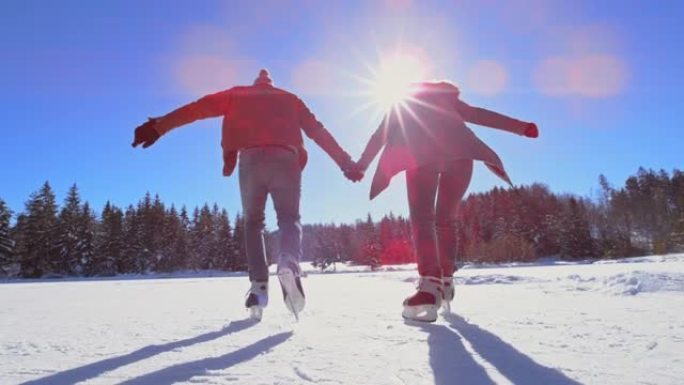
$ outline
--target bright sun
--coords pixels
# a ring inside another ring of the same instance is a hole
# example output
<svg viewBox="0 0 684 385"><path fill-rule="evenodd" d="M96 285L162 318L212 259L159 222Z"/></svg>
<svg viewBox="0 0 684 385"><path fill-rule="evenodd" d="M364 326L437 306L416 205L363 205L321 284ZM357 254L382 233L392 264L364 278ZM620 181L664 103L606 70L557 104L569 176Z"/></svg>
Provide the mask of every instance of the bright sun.
<svg viewBox="0 0 684 385"><path fill-rule="evenodd" d="M426 69L422 62L416 57L408 54L397 53L383 58L378 67L374 72L374 77L370 82L370 92L373 104L375 104L384 111L397 104L403 101L408 97L412 83L423 80L426 74Z"/></svg>

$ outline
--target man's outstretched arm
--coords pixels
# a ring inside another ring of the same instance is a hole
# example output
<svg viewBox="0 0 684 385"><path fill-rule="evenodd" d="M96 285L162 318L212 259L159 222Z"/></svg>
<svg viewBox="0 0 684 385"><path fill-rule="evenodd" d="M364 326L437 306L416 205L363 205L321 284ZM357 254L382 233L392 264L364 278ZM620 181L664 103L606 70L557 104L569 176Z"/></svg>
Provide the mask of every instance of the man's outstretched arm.
<svg viewBox="0 0 684 385"><path fill-rule="evenodd" d="M458 111L465 121L476 124L494 128L500 129L521 135L536 138L538 135L538 129L534 123L521 121L493 111L477 107L473 107L458 99L456 105Z"/></svg>
<svg viewBox="0 0 684 385"><path fill-rule="evenodd" d="M230 103L230 90L228 90L206 96L196 101L181 107L159 118L149 118L147 122L139 126L135 130L135 137L132 145L135 147L140 144L145 148L149 147L161 136L175 128L202 119L220 116L225 114Z"/></svg>
<svg viewBox="0 0 684 385"><path fill-rule="evenodd" d="M306 135L317 143L335 162L342 170L347 170L354 166L354 164L350 156L337 142L327 129L316 118L310 111L303 102L300 101L299 114L300 124Z"/></svg>

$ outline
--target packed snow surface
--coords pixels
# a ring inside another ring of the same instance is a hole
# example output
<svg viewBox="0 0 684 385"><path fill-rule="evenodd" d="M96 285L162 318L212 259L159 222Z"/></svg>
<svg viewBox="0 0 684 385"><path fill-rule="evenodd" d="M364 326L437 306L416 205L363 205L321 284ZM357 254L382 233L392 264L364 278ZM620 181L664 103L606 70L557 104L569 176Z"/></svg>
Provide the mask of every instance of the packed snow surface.
<svg viewBox="0 0 684 385"><path fill-rule="evenodd" d="M684 254L572 264L550 262L501 266L466 266L457 273L454 314L441 316L435 324L406 323L401 318L401 301L414 290L415 266L392 267L375 272L339 265L336 273L318 274L312 267L303 282L308 302L298 322L285 310L277 280L271 276L270 303L260 324L247 319L243 303L248 284L246 276L214 274L182 274L162 280L162 276L88 280L3 281L0 285L0 384L161 384L182 383L205 384L540 384L684 384Z"/></svg>

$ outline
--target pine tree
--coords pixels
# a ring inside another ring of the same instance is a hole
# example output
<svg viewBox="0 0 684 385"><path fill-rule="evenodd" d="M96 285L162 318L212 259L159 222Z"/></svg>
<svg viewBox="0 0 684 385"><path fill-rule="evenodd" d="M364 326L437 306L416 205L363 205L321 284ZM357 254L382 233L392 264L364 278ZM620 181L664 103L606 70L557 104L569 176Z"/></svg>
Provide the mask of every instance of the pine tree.
<svg viewBox="0 0 684 385"><path fill-rule="evenodd" d="M333 266L333 271L336 271L336 264L342 261L342 249L339 240L339 230L333 225L324 226L317 227L315 232L316 244L315 242L314 251L313 266L324 270L329 266Z"/></svg>
<svg viewBox="0 0 684 385"><path fill-rule="evenodd" d="M416 261L416 257L412 242L410 221L406 218L400 217L397 218L397 226L395 247L399 249L397 252L400 263L412 263ZM456 255L462 256L465 254L461 253Z"/></svg>
<svg viewBox="0 0 684 385"><path fill-rule="evenodd" d="M670 198L673 209L672 210L671 225L672 231L671 235L673 242L673 251L680 252L684 251L684 172L676 169L673 172L670 184Z"/></svg>
<svg viewBox="0 0 684 385"><path fill-rule="evenodd" d="M186 236L181 217L178 214L173 204L166 214L163 233L161 240L162 244L161 249L162 258L158 261L156 271L169 272L183 268L183 260L187 250ZM183 214L187 217L187 213Z"/></svg>
<svg viewBox="0 0 684 385"><path fill-rule="evenodd" d="M584 204L573 197L568 200L568 205L561 220L562 226L560 244L560 253L561 257L574 259L581 258L585 258L594 256L594 242L592 238L586 211Z"/></svg>
<svg viewBox="0 0 684 385"><path fill-rule="evenodd" d="M635 232L634 237L636 243L643 248L653 252L662 253L669 250L667 221L669 206L667 198L667 193L669 182L669 175L664 170L659 174L652 170L647 170L640 167L636 175L627 179L624 190L626 197L627 209L633 214L632 218Z"/></svg>
<svg viewBox="0 0 684 385"><path fill-rule="evenodd" d="M617 189L610 186L605 176L601 175L599 179L602 190L602 194L599 205L599 213L596 225L598 237L598 244L602 256L610 258L625 257L642 254L642 251L634 245L633 238L636 231L634 205L630 197L625 188ZM635 179L625 181L634 186Z"/></svg>
<svg viewBox="0 0 684 385"><path fill-rule="evenodd" d="M157 266L162 258L166 258L163 254L163 234L166 221L167 213L164 205L161 201L159 195L155 195L151 210L150 223L146 223L145 225L150 227L149 232L150 233L149 237L151 240L151 245L150 252L152 260L150 262L150 269L157 271Z"/></svg>
<svg viewBox="0 0 684 385"><path fill-rule="evenodd" d="M12 215L12 213L6 205L6 203L0 198L0 275L6 275L8 271L6 270L13 261L14 248L15 244L10 234L10 222Z"/></svg>
<svg viewBox="0 0 684 385"><path fill-rule="evenodd" d="M193 220L191 234L191 244L196 257L194 269L210 269L214 268L213 264L213 260L215 253L214 222L211 210L206 202L203 207L193 215Z"/></svg>
<svg viewBox="0 0 684 385"><path fill-rule="evenodd" d="M211 210L206 202L201 209L194 209L193 216L190 227L190 240L192 260L192 268L197 269L212 269L221 268L224 257L221 252L220 238L219 240L221 214L216 204Z"/></svg>
<svg viewBox="0 0 684 385"><path fill-rule="evenodd" d="M163 233L165 210L164 206L157 194L153 200L148 192L138 204L136 215L138 221L140 234L140 244L141 248L137 260L138 267L137 269L139 273L146 273L154 270L158 261L162 258L161 251L161 238Z"/></svg>
<svg viewBox="0 0 684 385"><path fill-rule="evenodd" d="M220 213L217 219L216 229L217 253L217 268L224 270L231 270L235 262L234 261L236 257L236 248L234 242L234 237L227 211L224 208Z"/></svg>
<svg viewBox="0 0 684 385"><path fill-rule="evenodd" d="M81 202L77 186L75 184L70 187L58 218L58 221L56 246L59 257L58 263L54 268L55 271L66 275L72 275L81 271L80 257L77 253L77 249L81 241L79 238L79 229L81 210Z"/></svg>
<svg viewBox="0 0 684 385"><path fill-rule="evenodd" d="M163 229L160 240L160 247L154 268L154 271L159 272L170 272L174 270L174 261L173 248L175 239L180 226L180 222L174 205L165 213Z"/></svg>
<svg viewBox="0 0 684 385"><path fill-rule="evenodd" d="M404 219L395 217L391 212L390 215L385 217L380 221L379 230L379 237L383 252L381 264L401 264L415 261L414 254L411 242L410 228Z"/></svg>
<svg viewBox="0 0 684 385"><path fill-rule="evenodd" d="M80 214L78 218L78 231L77 235L79 240L76 251L78 258L79 273L90 276L99 275L97 263L95 256L95 234L98 223L95 215L87 201L82 206Z"/></svg>
<svg viewBox="0 0 684 385"><path fill-rule="evenodd" d="M359 247L359 241L354 226L344 224L339 226L338 231L338 237L341 257L339 258L344 262L351 261L356 254Z"/></svg>
<svg viewBox="0 0 684 385"><path fill-rule="evenodd" d="M208 251L209 253L207 257L208 263L210 269L222 269L224 261L221 252L221 245L219 240L221 229L220 230L221 213L216 203L214 203L212 207L210 215L211 217L211 234L209 237Z"/></svg>
<svg viewBox="0 0 684 385"><path fill-rule="evenodd" d="M395 238L392 220L389 216L384 216L380 221L378 235L380 244L382 245L382 249L386 251L391 251L392 245ZM384 265L389 264L394 264L398 263L398 258L394 255L386 252L381 254L382 260L379 262Z"/></svg>
<svg viewBox="0 0 684 385"><path fill-rule="evenodd" d="M594 214L594 221L597 231L597 248L600 254L604 257L616 257L625 255L625 249L622 245L629 242L629 235L622 232L617 207L618 192L612 187L605 176L601 174L599 177L599 183L601 190L598 201L598 205Z"/></svg>
<svg viewBox="0 0 684 385"><path fill-rule="evenodd" d="M535 217L532 223L532 229L527 239L535 245L536 254L540 256L554 256L560 253L559 245L558 241L560 228L558 225L559 221L559 216L562 211L562 206L560 201L554 194L549 191L548 187L540 185L533 185L530 191L529 201L531 206L530 213Z"/></svg>
<svg viewBox="0 0 684 385"><path fill-rule="evenodd" d="M244 239L244 218L239 214L237 214L234 221L233 242L235 246L236 251L235 256L231 270L236 271L247 271L247 260L246 249Z"/></svg>
<svg viewBox="0 0 684 385"><path fill-rule="evenodd" d="M190 268L188 263L190 253L190 238L189 240L190 222L186 207L183 206L179 215L179 223L180 227L178 236L175 243L173 253L177 261L178 268L186 269Z"/></svg>
<svg viewBox="0 0 684 385"><path fill-rule="evenodd" d="M372 270L374 270L381 265L383 249L379 234L369 213L366 220L366 221L357 225L357 231L359 231L362 239L361 247L355 260L357 264L370 266Z"/></svg>
<svg viewBox="0 0 684 385"><path fill-rule="evenodd" d="M133 206L129 205L125 212L124 221L124 246L122 256L119 260L117 266L118 273L140 273L144 272L144 265L141 260L144 258L144 248L142 244L143 234L142 224L138 214Z"/></svg>
<svg viewBox="0 0 684 385"><path fill-rule="evenodd" d="M188 263L188 267L191 269L196 270L201 268L200 251L201 253L201 236L197 232L200 215L200 211L198 207L195 207L193 210L192 217L189 224L188 233L189 244Z"/></svg>
<svg viewBox="0 0 684 385"><path fill-rule="evenodd" d="M54 242L57 231L57 207L54 193L48 182L45 182L38 192L33 193L25 205L26 213L19 216L17 223L17 246L16 250L20 265L20 276L28 278L35 278L54 273L53 268L59 262Z"/></svg>
<svg viewBox="0 0 684 385"><path fill-rule="evenodd" d="M102 221L99 227L96 245L95 257L90 274L95 275L111 276L117 273L119 264L122 258L125 243L124 234L124 219L122 211L107 201L101 216Z"/></svg>

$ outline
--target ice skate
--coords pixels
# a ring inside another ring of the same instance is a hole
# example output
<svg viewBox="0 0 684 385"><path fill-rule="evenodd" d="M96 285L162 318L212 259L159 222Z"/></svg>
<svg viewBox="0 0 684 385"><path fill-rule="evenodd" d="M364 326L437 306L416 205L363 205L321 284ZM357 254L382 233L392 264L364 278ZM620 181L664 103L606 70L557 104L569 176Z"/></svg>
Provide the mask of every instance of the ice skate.
<svg viewBox="0 0 684 385"><path fill-rule="evenodd" d="M451 313L451 302L453 301L455 293L454 282L453 277L442 277L442 288L443 292L442 297L442 309L444 313Z"/></svg>
<svg viewBox="0 0 684 385"><path fill-rule="evenodd" d="M442 281L440 278L430 277L421 277L418 282L417 289L417 293L405 299L403 304L404 308L402 315L405 319L414 321L427 322L434 322L437 318L437 312L440 307L443 298Z"/></svg>
<svg viewBox="0 0 684 385"><path fill-rule="evenodd" d="M278 276L283 294L283 298L286 306L293 314L297 320L300 312L302 311L305 305L305 296L301 282L300 275L300 270L297 262L291 259L286 259L281 257L278 268Z"/></svg>
<svg viewBox="0 0 684 385"><path fill-rule="evenodd" d="M258 321L262 320L263 310L268 304L268 282L252 281L250 289L247 293L245 306L248 310L250 318Z"/></svg>

